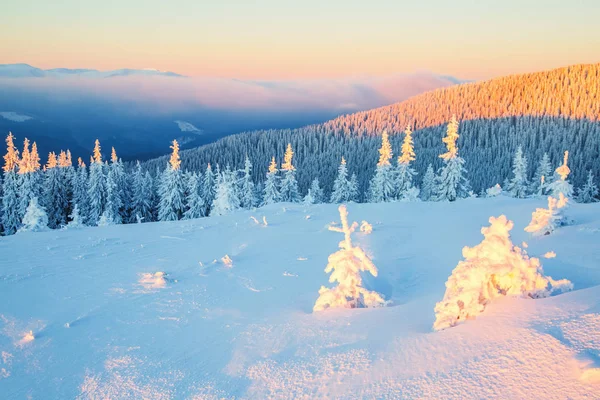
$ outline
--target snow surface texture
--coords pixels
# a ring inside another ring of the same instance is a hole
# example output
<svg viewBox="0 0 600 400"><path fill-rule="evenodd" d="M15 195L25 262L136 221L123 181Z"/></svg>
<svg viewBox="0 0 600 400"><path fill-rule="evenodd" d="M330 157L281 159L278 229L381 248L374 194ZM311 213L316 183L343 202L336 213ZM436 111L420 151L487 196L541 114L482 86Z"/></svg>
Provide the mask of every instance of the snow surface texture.
<svg viewBox="0 0 600 400"><path fill-rule="evenodd" d="M439 330L451 327L481 314L492 300L504 296L520 296L534 298L548 297L555 290L565 291L572 289L572 283L567 280L556 281L543 275L540 260L534 257L528 257L527 252L512 244L509 232L515 225L503 215L497 218L491 216L489 220L490 226L480 229L485 239L475 247L463 247L464 260L459 263L446 283L447 290L442 301L435 306L436 318L434 329Z"/></svg>
<svg viewBox="0 0 600 400"><path fill-rule="evenodd" d="M122 225L33 233L0 238L0 399L93 399L104 398L187 399L415 399L597 399L600 388L600 204L573 204L568 211L577 224L558 228L551 236L532 237L523 230L536 207L546 207L544 199L514 199L501 196L490 199L470 199L449 203L395 203L347 205L351 218L373 224L373 234L356 233L352 238L378 266L378 276L363 275L365 287L380 293L393 305L374 309L338 309L312 313L318 288L328 277L322 271L329 255L336 249L341 235L327 230L326 225L340 217L335 205L284 205L271 205L260 210L270 224L266 227L254 223L248 210L226 216L185 221ZM492 215L502 214L514 222L512 242L528 241L527 253L536 257L555 250L557 258L543 260L544 274L573 281L575 291L540 299L497 297L475 320L438 332L432 332L435 304L444 296L444 284L460 259L463 246L475 246L482 241L480 230ZM165 287L146 290L139 284L140 274L164 271L168 278ZM232 269L215 262L227 254L235 261ZM34 340L18 345L30 330Z"/></svg>

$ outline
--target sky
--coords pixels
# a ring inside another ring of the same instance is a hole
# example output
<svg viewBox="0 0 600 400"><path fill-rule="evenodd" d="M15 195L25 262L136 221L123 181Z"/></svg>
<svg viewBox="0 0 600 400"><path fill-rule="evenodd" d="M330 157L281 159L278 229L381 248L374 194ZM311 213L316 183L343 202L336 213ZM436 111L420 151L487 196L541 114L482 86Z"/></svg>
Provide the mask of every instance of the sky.
<svg viewBox="0 0 600 400"><path fill-rule="evenodd" d="M419 71L431 71L460 78L477 80L515 73L539 71L572 64L600 62L600 0L505 0L501 1L433 0L326 0L221 0L217 1L197 0L63 0L56 2L45 0L4 1L0 18L0 63L27 63L40 68L92 68L104 70L123 68L155 68L193 76L250 79L309 79L361 76L378 76Z"/></svg>

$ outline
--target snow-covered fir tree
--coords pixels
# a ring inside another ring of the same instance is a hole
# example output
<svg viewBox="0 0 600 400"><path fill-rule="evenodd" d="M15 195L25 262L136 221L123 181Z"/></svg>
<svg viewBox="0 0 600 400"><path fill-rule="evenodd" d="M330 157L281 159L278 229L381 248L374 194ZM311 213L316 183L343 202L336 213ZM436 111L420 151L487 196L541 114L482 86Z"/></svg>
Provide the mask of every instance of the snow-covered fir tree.
<svg viewBox="0 0 600 400"><path fill-rule="evenodd" d="M206 170L203 176L202 187L202 196L204 200L206 209L205 207L204 215L208 216L210 212L210 208L215 197L216 183L216 178L210 163L208 162Z"/></svg>
<svg viewBox="0 0 600 400"><path fill-rule="evenodd" d="M527 178L527 158L523 154L522 148L523 147L519 146L515 154L513 161L513 177L511 180L507 189L509 193L512 197L521 198L527 197L530 184Z"/></svg>
<svg viewBox="0 0 600 400"><path fill-rule="evenodd" d="M211 216L215 216L226 215L240 208L240 202L237 195L235 174L231 170L228 165L225 170L217 176L216 193L211 209Z"/></svg>
<svg viewBox="0 0 600 400"><path fill-rule="evenodd" d="M532 179L530 188L530 192L537 195L541 196L546 194L546 188L552 173L552 167L548 153L544 153L540 161Z"/></svg>
<svg viewBox="0 0 600 400"><path fill-rule="evenodd" d="M454 201L458 198L465 198L469 196L470 190L470 185L466 175L467 172L464 166L465 161L458 154L458 150L457 141L459 137L458 131L459 125L455 115L453 116L447 128L446 136L442 140L445 144L447 148L447 152L438 156L444 160L444 165L440 170L436 178L436 189L435 200L440 201Z"/></svg>
<svg viewBox="0 0 600 400"><path fill-rule="evenodd" d="M434 330L442 330L464 322L482 313L488 304L496 298L504 296L518 296L526 298L548 297L553 291L571 290L572 284L567 280L554 281L551 277L543 275L542 267L539 259L528 256L525 250L513 245L509 233L513 226L513 222L503 216L489 218L490 226L480 229L485 239L475 247L463 247L463 260L459 262L446 283L446 290L443 300L435 305L436 320L433 326Z"/></svg>
<svg viewBox="0 0 600 400"><path fill-rule="evenodd" d="M330 201L332 203L342 203L352 201L353 196L355 195L354 190L348 177L348 173L345 158L342 156L340 164L338 168L338 173L333 185L333 189L331 194Z"/></svg>
<svg viewBox="0 0 600 400"><path fill-rule="evenodd" d="M195 173L190 173L186 182L187 187L186 194L186 210L184 213L184 219L194 219L204 217L204 213L206 208L202 194L202 175L199 176Z"/></svg>
<svg viewBox="0 0 600 400"><path fill-rule="evenodd" d="M435 194L436 181L436 177L433 168L432 164L429 164L425 173L421 187L420 194L420 198L424 201L430 201Z"/></svg>
<svg viewBox="0 0 600 400"><path fill-rule="evenodd" d="M19 154L17 149L14 144L14 137L10 131L6 139L7 149L4 159L3 173L2 192L2 208L1 216L4 235L12 235L17 231L21 223L19 212L19 183L17 173L17 168L19 161Z"/></svg>
<svg viewBox="0 0 600 400"><path fill-rule="evenodd" d="M349 195L348 201L353 202L358 202L360 193L359 194L359 189L357 176L354 172L350 178L349 185Z"/></svg>
<svg viewBox="0 0 600 400"><path fill-rule="evenodd" d="M345 205L340 205L339 209L342 227L329 227L329 230L344 233L344 239L339 244L340 250L330 255L324 273L331 273L329 282L337 282L338 286L331 288L321 286L318 297L313 308L314 312L335 308L353 308L376 307L385 305L385 301L379 293L363 288L361 272L368 272L374 276L378 275L378 270L371 260L360 246L354 246L351 240L351 235L359 225L355 221L349 226L348 219L348 213Z"/></svg>
<svg viewBox="0 0 600 400"><path fill-rule="evenodd" d="M242 176L239 182L239 195L240 199L241 207L247 209L251 209L257 205L256 190L255 185L252 178L252 163L247 155L244 162L244 168L242 171Z"/></svg>
<svg viewBox="0 0 600 400"><path fill-rule="evenodd" d="M284 157L284 161L281 167L283 173L283 177L281 181L280 192L280 201L287 202L299 202L300 198L295 173L296 175L296 170L292 163L293 154L292 145L288 143Z"/></svg>
<svg viewBox="0 0 600 400"><path fill-rule="evenodd" d="M69 221L67 225L65 226L69 229L76 229L80 228L84 226L83 222L81 218L81 214L79 210L79 207L77 203L75 203L72 208L72 212L69 216Z"/></svg>
<svg viewBox="0 0 600 400"><path fill-rule="evenodd" d="M555 170L557 176L556 180L549 185L548 189L553 197L558 198L561 193L567 198L569 199L573 197L573 187L567 179L571 171L568 165L569 152L565 151L564 155L563 164Z"/></svg>
<svg viewBox="0 0 600 400"><path fill-rule="evenodd" d="M174 221L182 218L185 208L185 188L182 171L180 169L179 146L177 141L173 140L171 148L172 152L170 160L165 169L160 177L159 192L158 219L161 221Z"/></svg>
<svg viewBox="0 0 600 400"><path fill-rule="evenodd" d="M18 165L19 195L19 215L22 220L31 199L35 197L40 198L42 194L42 177L39 171L40 167L40 160L35 142L33 143L31 151L29 149L29 140L25 138L22 152Z"/></svg>
<svg viewBox="0 0 600 400"><path fill-rule="evenodd" d="M48 217L43 207L39 205L37 197L33 197L30 201L25 214L23 218L21 226L18 231L19 233L24 232L39 232L48 230Z"/></svg>
<svg viewBox="0 0 600 400"><path fill-rule="evenodd" d="M392 149L386 130L382 134L382 143L379 152L380 156L376 167L375 174L370 183L368 201L374 203L390 201L394 199L394 188L395 184L394 179L394 173L390 161L393 155Z"/></svg>
<svg viewBox="0 0 600 400"><path fill-rule="evenodd" d="M320 186L319 179L315 178L312 182L303 201L306 204L319 204L323 202L324 197L322 188Z"/></svg>
<svg viewBox="0 0 600 400"><path fill-rule="evenodd" d="M87 170L85 164L80 157L78 160L78 166L75 172L72 182L72 190L71 209L74 209L75 205L78 207L79 221L82 225L86 223L85 217L88 213L88 196L87 198L88 179Z"/></svg>
<svg viewBox="0 0 600 400"><path fill-rule="evenodd" d="M131 222L135 221L135 218L131 217L132 191L130 189L131 185L127 175L125 172L124 166L122 160L117 155L114 146L111 151L111 157L110 170L112 172L120 202L119 214L123 222Z"/></svg>
<svg viewBox="0 0 600 400"><path fill-rule="evenodd" d="M599 190L594 181L594 176L592 170L589 170L588 177L587 181L585 185L579 189L577 197L577 201L581 203L586 203L597 202L598 198Z"/></svg>
<svg viewBox="0 0 600 400"><path fill-rule="evenodd" d="M416 172L411 166L411 162L416 159L413 145L412 132L410 126L407 126L403 143L401 149L401 154L398 158L395 174L396 198L405 201L413 201L418 195L418 189L413 186L413 178L416 174Z"/></svg>
<svg viewBox="0 0 600 400"><path fill-rule="evenodd" d="M66 225L68 213L68 201L66 183L64 179L63 172L58 164L58 159L55 153L51 152L48 157L48 161L45 167L45 177L43 199L44 197L43 205L48 216L48 226L53 229L59 228Z"/></svg>
<svg viewBox="0 0 600 400"><path fill-rule="evenodd" d="M103 214L104 214L107 220L111 222L111 224L119 224L123 223L123 218L121 212L123 206L120 189L119 188L119 169L113 167L118 164L115 162L110 166L107 165L108 174L107 172L106 187L106 206Z"/></svg>
<svg viewBox="0 0 600 400"><path fill-rule="evenodd" d="M100 143L96 139L93 156L90 160L89 175L87 186L87 213L84 219L89 225L97 225L105 209L107 192L106 185L106 178L102 159Z"/></svg>
<svg viewBox="0 0 600 400"><path fill-rule="evenodd" d="M276 161L274 156L273 156L269 165L264 186L263 195L262 205L267 205L276 203L280 201L279 183L278 170Z"/></svg>
<svg viewBox="0 0 600 400"><path fill-rule="evenodd" d="M155 196L154 185L153 179L149 171L143 172L139 161L136 166L133 178L132 215L136 221L145 222L151 222L154 218L153 210L154 204L153 200Z"/></svg>

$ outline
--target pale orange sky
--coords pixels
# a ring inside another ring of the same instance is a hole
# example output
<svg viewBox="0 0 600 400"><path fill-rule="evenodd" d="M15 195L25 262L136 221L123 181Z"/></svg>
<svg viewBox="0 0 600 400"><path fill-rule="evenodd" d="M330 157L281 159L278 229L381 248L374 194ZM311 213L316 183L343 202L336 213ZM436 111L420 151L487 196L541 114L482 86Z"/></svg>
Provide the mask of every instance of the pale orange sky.
<svg viewBox="0 0 600 400"><path fill-rule="evenodd" d="M64 0L57 4L43 0L6 3L0 16L0 63L24 62L42 68L56 67L109 69L150 67L189 75L263 79L325 78L364 75L380 75L427 70L466 79L481 79L513 73L542 70L571 64L600 62L600 4L597 0L561 1L549 0L461 1L427 0L419 3L381 0L368 4L363 1L335 0L327 2L308 0L294 4L272 0L243 1L225 0L213 3L190 0L163 2L158 0L102 1Z"/></svg>

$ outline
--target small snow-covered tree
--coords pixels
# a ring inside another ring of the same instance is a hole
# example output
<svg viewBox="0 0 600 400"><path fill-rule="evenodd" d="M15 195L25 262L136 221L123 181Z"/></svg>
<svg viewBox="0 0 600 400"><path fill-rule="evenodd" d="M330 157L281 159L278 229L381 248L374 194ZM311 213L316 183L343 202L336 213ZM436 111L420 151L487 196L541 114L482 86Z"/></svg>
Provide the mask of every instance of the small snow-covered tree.
<svg viewBox="0 0 600 400"><path fill-rule="evenodd" d="M518 296L530 298L548 297L555 290L563 291L572 289L572 284L567 280L554 281L549 275L544 277L540 259L528 256L525 250L513 245L509 233L513 226L513 222L503 216L489 218L490 226L480 229L485 239L475 247L464 247L462 252L464 260L459 262L446 283L446 290L443 300L435 305L436 320L433 326L434 330L442 330L459 324L482 313L490 302L501 296Z"/></svg>
<svg viewBox="0 0 600 400"><path fill-rule="evenodd" d="M225 170L217 176L216 193L211 209L211 216L215 216L226 215L240 208L240 202L236 192L235 176L228 165Z"/></svg>
<svg viewBox="0 0 600 400"><path fill-rule="evenodd" d="M429 164L426 171L425 176L424 174L422 185L421 184L420 196L423 201L430 201L435 194L436 177L433 168L431 164Z"/></svg>
<svg viewBox="0 0 600 400"><path fill-rule="evenodd" d="M539 163L531 182L530 192L541 196L546 194L546 189L548 180L552 172L552 167L548 153L544 153L542 158Z"/></svg>
<svg viewBox="0 0 600 400"><path fill-rule="evenodd" d="M185 187L182 173L180 169L179 146L177 141L173 140L171 148L172 152L170 160L160 178L159 189L159 202L158 219L161 221L174 221L182 218L185 207L184 199L185 193Z"/></svg>
<svg viewBox="0 0 600 400"><path fill-rule="evenodd" d="M319 179L315 178L312 182L304 199L304 204L318 204L323 202L324 197L322 188L320 186Z"/></svg>
<svg viewBox="0 0 600 400"><path fill-rule="evenodd" d="M151 222L153 219L153 181L152 177L148 171L144 173L139 162L137 162L132 181L133 186L132 205L132 210L131 212L136 221Z"/></svg>
<svg viewBox="0 0 600 400"><path fill-rule="evenodd" d="M577 201L581 203L587 203L596 202L599 200L597 199L599 192L599 190L594 181L594 176L592 170L589 170L588 174L588 178L586 183L578 192Z"/></svg>
<svg viewBox="0 0 600 400"><path fill-rule="evenodd" d="M365 289L362 281L361 272L366 271L377 277L378 272L377 268L361 248L352 244L351 235L359 225L355 222L348 224L348 213L345 205L340 205L339 209L342 227L330 227L329 230L344 233L344 239L339 244L340 250L330 255L325 269L325 273L331 273L329 280L330 283L338 282L338 286L331 288L321 286L318 298L312 311L321 311L331 308L353 308L376 307L385 305L385 301L379 293Z"/></svg>
<svg viewBox="0 0 600 400"><path fill-rule="evenodd" d="M337 177L334 182L330 200L331 203L341 203L351 201L353 201L352 196L354 195L352 186L350 181L348 178L348 173L346 164L346 160L342 157L340 165L338 168L338 173Z"/></svg>
<svg viewBox="0 0 600 400"><path fill-rule="evenodd" d="M72 210L71 215L70 213L69 218L70 220L66 226L69 229L78 229L84 226L84 225L81 220L81 217L78 204L75 203Z"/></svg>
<svg viewBox="0 0 600 400"><path fill-rule="evenodd" d="M280 191L280 199L284 202L299 202L300 198L297 181L295 176L296 170L292 163L292 159L294 153L290 144L288 143L284 157L284 161L281 167L283 174L283 179L281 180Z"/></svg>
<svg viewBox="0 0 600 400"><path fill-rule="evenodd" d="M48 230L48 217L43 207L39 205L37 197L33 197L30 201L18 232L37 232L44 231Z"/></svg>
<svg viewBox="0 0 600 400"><path fill-rule="evenodd" d="M395 174L396 198L405 201L410 201L415 199L415 194L418 194L418 189L413 187L413 178L418 173L411 167L410 162L416 160L413 145L412 132L409 125L405 130L405 135L401 150L401 154L398 158Z"/></svg>
<svg viewBox="0 0 600 400"><path fill-rule="evenodd" d="M196 219L205 216L204 212L206 208L204 201L201 194L201 175L200 177L195 173L193 173L188 176L187 183L186 210L184 213L184 219Z"/></svg>
<svg viewBox="0 0 600 400"><path fill-rule="evenodd" d="M441 140L446 144L447 152L438 156L444 160L444 165L440 170L436 179L436 191L435 200L440 201L454 201L459 198L465 198L469 196L470 190L470 185L466 175L466 170L464 166L465 161L458 154L457 141L459 137L458 130L459 124L454 114L448 126L446 136Z"/></svg>
<svg viewBox="0 0 600 400"><path fill-rule="evenodd" d="M215 196L216 182L216 178L210 163L208 163L206 170L203 176L202 187L201 193L205 203L205 207L204 215L209 215L211 205L214 200Z"/></svg>
<svg viewBox="0 0 600 400"><path fill-rule="evenodd" d="M390 201L394 199L395 186L394 177L394 173L390 161L393 155L391 146L387 132L385 130L382 134L382 144L379 150L380 156L376 167L375 174L371 180L369 190L368 201L374 203Z"/></svg>
<svg viewBox="0 0 600 400"><path fill-rule="evenodd" d="M568 199L561 193L559 193L559 198L557 199L551 196L548 197L548 209L538 208L532 213L532 218L529 225L523 229L527 232L531 233L535 236L547 235L551 233L558 227L566 224L567 220L564 214L564 210L568 204Z"/></svg>
<svg viewBox="0 0 600 400"><path fill-rule="evenodd" d="M498 195L502 194L502 189L500 185L498 184L496 184L496 185L490 188L486 189L486 191L485 193L487 198L495 197L500 196Z"/></svg>
<svg viewBox="0 0 600 400"><path fill-rule="evenodd" d="M264 187L263 199L262 204L267 205L276 203L280 201L280 195L278 182L279 178L277 174L278 172L277 164L273 156L266 175L266 179Z"/></svg>
<svg viewBox="0 0 600 400"><path fill-rule="evenodd" d="M508 191L512 197L520 198L524 198L528 195L529 183L527 179L527 158L523 154L521 146L519 146L515 154L513 161L513 173L514 175L510 182L508 187Z"/></svg>
<svg viewBox="0 0 600 400"><path fill-rule="evenodd" d="M242 171L242 176L240 180L239 190L241 207L246 209L250 209L256 206L257 202L256 195L255 185L252 178L252 164L247 154L244 163L244 168Z"/></svg>
<svg viewBox="0 0 600 400"><path fill-rule="evenodd" d="M567 179L570 173L570 169L568 166L568 162L569 152L565 150L563 164L556 169L557 179L548 186L548 190L550 191L552 197L558 198L561 192L566 198L573 198L573 188Z"/></svg>

